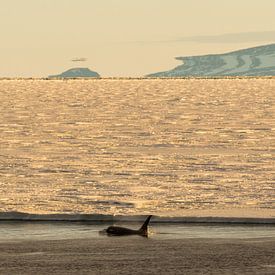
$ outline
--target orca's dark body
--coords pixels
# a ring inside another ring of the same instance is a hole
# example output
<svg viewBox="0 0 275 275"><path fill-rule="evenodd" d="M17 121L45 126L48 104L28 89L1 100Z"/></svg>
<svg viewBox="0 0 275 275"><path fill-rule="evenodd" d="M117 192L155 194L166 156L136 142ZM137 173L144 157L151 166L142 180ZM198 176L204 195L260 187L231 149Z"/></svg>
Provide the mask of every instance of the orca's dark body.
<svg viewBox="0 0 275 275"><path fill-rule="evenodd" d="M105 231L108 235L113 236L117 236L134 235L138 235L146 237L148 236L148 225L152 215L151 215L147 217L147 218L143 225L142 225L140 229L136 230L131 229L123 227L113 226L108 227Z"/></svg>

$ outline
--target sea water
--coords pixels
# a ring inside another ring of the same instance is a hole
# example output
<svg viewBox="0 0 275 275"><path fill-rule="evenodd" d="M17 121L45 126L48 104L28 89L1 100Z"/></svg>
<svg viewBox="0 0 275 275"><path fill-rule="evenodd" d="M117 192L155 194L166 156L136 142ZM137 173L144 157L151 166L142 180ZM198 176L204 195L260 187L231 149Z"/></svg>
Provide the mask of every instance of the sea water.
<svg viewBox="0 0 275 275"><path fill-rule="evenodd" d="M111 223L69 222L37 222L29 221L25 222L14 221L12 222L1 222L0 227L0 243L7 242L12 242L26 240L50 240L79 239L106 238L106 234L101 234L100 232L108 227ZM200 238L208 238L215 239L219 238L226 239L244 239L275 238L275 234L274 225L237 225L205 224L201 225L197 224L180 224L173 223L169 224L155 223L150 223L149 228L149 233L148 237L151 239L177 239ZM118 223L120 225L135 229L140 227L140 224L136 223ZM142 238L139 236L129 236L131 237Z"/></svg>
<svg viewBox="0 0 275 275"><path fill-rule="evenodd" d="M81 213L86 214L127 215L154 214L171 216L200 215L214 215L220 213L237 216L275 217L275 172L275 120L275 79L239 79L93 79L57 80L27 79L0 80L0 212L23 212L37 214L72 214Z"/></svg>

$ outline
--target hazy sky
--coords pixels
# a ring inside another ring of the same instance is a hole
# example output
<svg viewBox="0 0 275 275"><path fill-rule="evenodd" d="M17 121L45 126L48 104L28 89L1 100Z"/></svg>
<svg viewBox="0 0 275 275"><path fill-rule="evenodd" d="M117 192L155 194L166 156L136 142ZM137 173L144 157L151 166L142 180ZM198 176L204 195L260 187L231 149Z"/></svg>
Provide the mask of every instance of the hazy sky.
<svg viewBox="0 0 275 275"><path fill-rule="evenodd" d="M9 76L34 76L38 77L58 73L72 67L87 67L98 72L103 76L140 76L158 71L170 69L179 64L173 57L213 53L221 53L233 50L275 42L275 0L123 0L0 0L0 17L1 39L0 50L0 77ZM77 57L84 57L88 59L84 62L73 62L69 60Z"/></svg>

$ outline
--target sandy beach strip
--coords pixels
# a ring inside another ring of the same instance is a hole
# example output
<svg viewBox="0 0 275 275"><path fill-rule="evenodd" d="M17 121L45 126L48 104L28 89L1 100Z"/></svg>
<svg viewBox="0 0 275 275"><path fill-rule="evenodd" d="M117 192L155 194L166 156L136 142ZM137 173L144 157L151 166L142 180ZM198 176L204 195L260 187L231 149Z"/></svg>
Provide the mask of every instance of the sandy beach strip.
<svg viewBox="0 0 275 275"><path fill-rule="evenodd" d="M78 239L67 240L13 241L0 243L0 274L275 274L275 238L243 239L181 239L159 240L135 236L131 237L109 237L104 238Z"/></svg>

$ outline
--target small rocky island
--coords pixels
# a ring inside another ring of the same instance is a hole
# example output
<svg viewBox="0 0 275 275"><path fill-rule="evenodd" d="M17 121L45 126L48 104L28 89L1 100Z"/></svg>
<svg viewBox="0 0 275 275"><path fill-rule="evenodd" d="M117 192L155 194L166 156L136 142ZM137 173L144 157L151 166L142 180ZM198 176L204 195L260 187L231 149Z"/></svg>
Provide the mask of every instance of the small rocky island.
<svg viewBox="0 0 275 275"><path fill-rule="evenodd" d="M92 71L88 68L72 68L68 70L57 75L49 75L48 78L97 78L101 76L96 72Z"/></svg>

